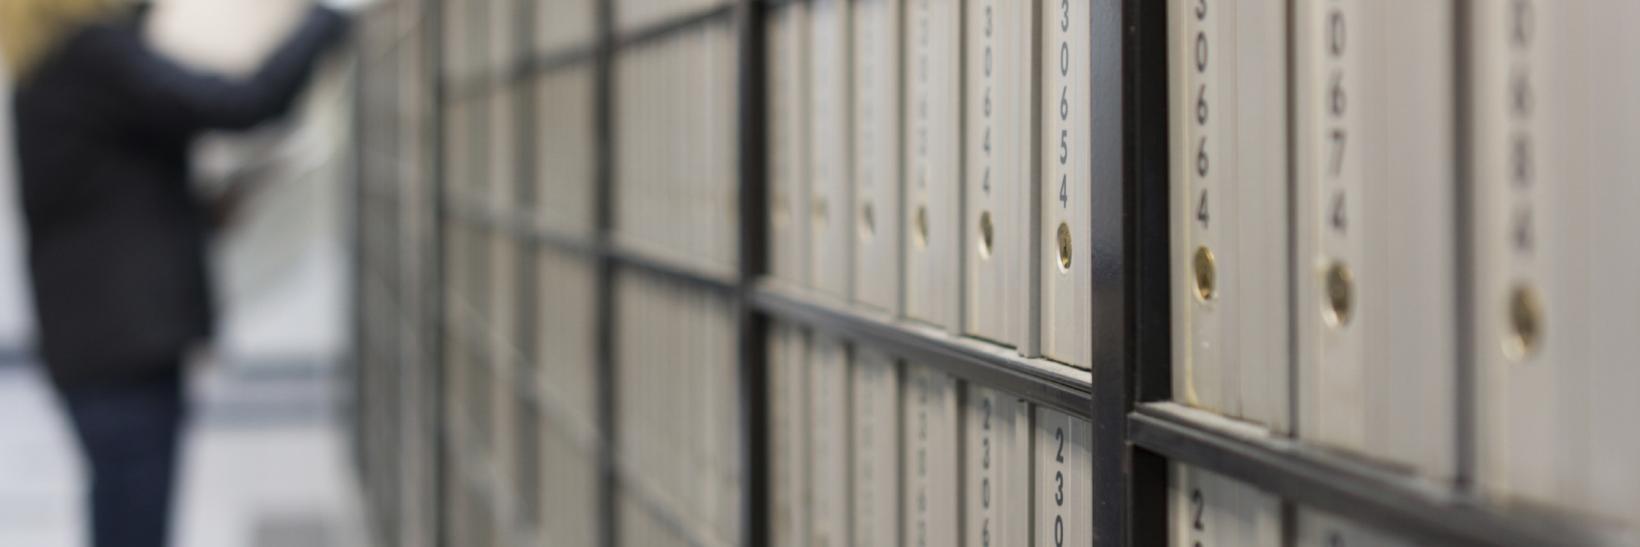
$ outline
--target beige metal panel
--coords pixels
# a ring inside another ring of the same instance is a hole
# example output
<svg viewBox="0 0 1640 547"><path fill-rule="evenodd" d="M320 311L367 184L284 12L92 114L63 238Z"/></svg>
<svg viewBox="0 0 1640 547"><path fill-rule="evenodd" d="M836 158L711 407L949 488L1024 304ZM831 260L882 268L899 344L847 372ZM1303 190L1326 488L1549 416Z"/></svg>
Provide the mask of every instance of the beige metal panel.
<svg viewBox="0 0 1640 547"><path fill-rule="evenodd" d="M853 440L852 483L853 527L851 544L857 546L898 546L900 541L900 453L901 444L900 413L901 386L899 363L890 356L869 348L857 347L852 369L852 430Z"/></svg>
<svg viewBox="0 0 1640 547"><path fill-rule="evenodd" d="M1093 543L1092 521L1086 517L1093 512L1092 449L1092 428L1089 422L1042 406L1035 409L1035 487L1034 525L1037 544L1049 546L1087 546Z"/></svg>
<svg viewBox="0 0 1640 547"><path fill-rule="evenodd" d="M904 546L931 546L958 545L960 534L958 489L961 473L958 462L959 430L958 384L954 378L938 370L919 365L909 365L907 371L903 409L903 432L905 447L902 455L903 513L904 522L902 534Z"/></svg>
<svg viewBox="0 0 1640 547"><path fill-rule="evenodd" d="M1024 315L1032 310L1026 303L1034 299L1035 263L1031 258L1037 226L1029 216L1027 203L1039 199L1035 184L1037 123L1035 74L1038 49L1033 30L1037 21L1033 2L974 0L965 4L964 40L963 143L963 213L959 228L967 234L960 250L963 262L963 332L1010 346L1024 345L1031 322Z"/></svg>
<svg viewBox="0 0 1640 547"><path fill-rule="evenodd" d="M960 246L964 236L959 229L961 196L960 3L955 0L913 0L906 6L906 40L905 123L904 196L902 218L905 228L905 316L941 327L957 329L960 316Z"/></svg>
<svg viewBox="0 0 1640 547"><path fill-rule="evenodd" d="M1630 281L1640 261L1633 239L1636 224L1633 143L1640 117L1633 99L1639 91L1630 54L1637 41L1630 27L1637 8L1623 1L1562 2L1523 0L1474 2L1468 24L1471 125L1474 272L1472 307L1477 379L1477 483L1498 502L1547 505L1608 521L1625 521L1632 533L1640 518L1640 474L1631 463L1640 455L1640 437L1630 423L1640 408L1631 392L1640 379L1633 366L1633 334L1640 326L1640 287Z"/></svg>
<svg viewBox="0 0 1640 547"><path fill-rule="evenodd" d="M768 124L769 220L768 254L770 274L780 281L796 286L804 286L808 279L810 217L808 211L809 195L808 178L809 136L808 121L810 84L807 3L791 3L771 10L767 19L766 39L768 46L766 58Z"/></svg>
<svg viewBox="0 0 1640 547"><path fill-rule="evenodd" d="M965 419L964 463L963 536L966 545L1003 547L1028 547L1034 534L1031 516L1032 463L1031 456L1035 433L1031 426L1030 408L1024 400L992 389L969 385L964 405Z"/></svg>
<svg viewBox="0 0 1640 547"><path fill-rule="evenodd" d="M1390 535L1378 530L1355 523L1335 515L1307 508L1299 508L1295 513L1297 519L1294 547L1347 547L1364 546L1387 547L1411 547L1415 544Z"/></svg>
<svg viewBox="0 0 1640 547"><path fill-rule="evenodd" d="M1303 0L1295 4L1295 194L1297 258L1292 277L1296 290L1298 436L1318 443L1343 448L1377 461L1441 479L1454 477L1457 445L1456 193L1456 120L1453 3L1421 0ZM1419 63L1400 62L1417 56Z"/></svg>
<svg viewBox="0 0 1640 547"><path fill-rule="evenodd" d="M1184 403L1284 431L1289 428L1289 299L1287 87L1287 4L1280 0L1176 0L1169 15L1172 190L1170 194L1174 397Z"/></svg>
<svg viewBox="0 0 1640 547"><path fill-rule="evenodd" d="M575 49L593 47L596 41L598 0L534 0L532 48L536 54L553 54Z"/></svg>
<svg viewBox="0 0 1640 547"><path fill-rule="evenodd" d="M902 62L904 7L902 0L855 0L851 2L852 32L853 123L854 245L853 268L854 297L857 302L881 311L896 313L901 309L903 279L901 273L904 244L901 216L902 181L901 160L903 141L901 94L906 72Z"/></svg>
<svg viewBox="0 0 1640 547"><path fill-rule="evenodd" d="M532 85L536 112L534 160L536 201L539 208L537 221L542 227L555 233L588 238L593 230L595 205L594 102L594 73L589 65L549 72L536 79Z"/></svg>
<svg viewBox="0 0 1640 547"><path fill-rule="evenodd" d="M1086 369L1091 363L1092 304L1091 221L1093 167L1091 158L1092 114L1091 68L1092 28L1091 1L1046 2L1041 8L1040 70L1042 81L1039 100L1041 173L1039 196L1040 221L1035 239L1038 250L1040 351L1043 356Z"/></svg>
<svg viewBox="0 0 1640 547"><path fill-rule="evenodd" d="M1181 547L1276 546L1282 543L1281 501L1272 495L1224 476L1176 463L1170 463L1169 497L1170 545Z"/></svg>
<svg viewBox="0 0 1640 547"><path fill-rule="evenodd" d="M809 101L810 155L809 160L810 284L822 294L841 300L849 298L851 291L852 260L855 232L852 222L852 146L852 95L850 55L850 4L843 0L815 0L809 4L809 48L810 58Z"/></svg>
<svg viewBox="0 0 1640 547"><path fill-rule="evenodd" d="M809 449L810 536L808 544L812 547L842 546L849 543L851 514L848 469L852 451L849 423L849 364L848 347L842 340L815 332L810 339L809 380Z"/></svg>

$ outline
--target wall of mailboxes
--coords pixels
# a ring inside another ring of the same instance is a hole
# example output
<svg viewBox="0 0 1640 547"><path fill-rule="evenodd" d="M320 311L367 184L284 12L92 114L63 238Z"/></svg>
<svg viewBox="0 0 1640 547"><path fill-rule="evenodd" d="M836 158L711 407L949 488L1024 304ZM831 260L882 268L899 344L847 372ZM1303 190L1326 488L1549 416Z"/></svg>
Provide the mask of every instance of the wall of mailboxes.
<svg viewBox="0 0 1640 547"><path fill-rule="evenodd" d="M361 21L357 208L357 444L378 542L387 545L1107 545L1364 545L1484 543L1633 543L1640 520L1639 370L1630 344L1640 329L1640 180L1640 71L1635 2L1523 0L802 0L393 0ZM1163 360L1107 360L1091 332L1157 339ZM1102 236L1163 269L1123 264L1125 293L1101 286ZM1121 129L1102 126L1103 90L1120 90ZM1120 136L1121 167L1095 161L1103 134ZM1122 462L1117 492L1095 489L1103 461ZM1128 299L1119 323L1096 318L1101 297ZM1142 385L1145 373L1160 387L1101 391L1099 379ZM1094 411L1103 393L1127 394L1114 415ZM1121 212L1117 235L1095 232L1107 211ZM1207 440L1161 440L1157 423ZM1353 478L1326 497L1329 469Z"/></svg>

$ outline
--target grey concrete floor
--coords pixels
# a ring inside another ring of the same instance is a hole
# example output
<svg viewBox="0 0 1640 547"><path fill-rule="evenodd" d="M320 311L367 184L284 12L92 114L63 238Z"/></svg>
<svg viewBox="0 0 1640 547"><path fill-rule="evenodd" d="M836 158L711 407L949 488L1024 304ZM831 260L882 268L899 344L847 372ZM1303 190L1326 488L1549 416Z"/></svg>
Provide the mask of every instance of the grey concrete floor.
<svg viewBox="0 0 1640 547"><path fill-rule="evenodd" d="M343 429L337 418L334 374L324 367L265 364L257 366L224 366L202 370L192 377L193 416L184 442L172 543L178 547L343 547L363 544L357 485ZM35 365L0 365L0 546L75 547L87 544L81 498L84 481L77 447L56 400Z"/></svg>

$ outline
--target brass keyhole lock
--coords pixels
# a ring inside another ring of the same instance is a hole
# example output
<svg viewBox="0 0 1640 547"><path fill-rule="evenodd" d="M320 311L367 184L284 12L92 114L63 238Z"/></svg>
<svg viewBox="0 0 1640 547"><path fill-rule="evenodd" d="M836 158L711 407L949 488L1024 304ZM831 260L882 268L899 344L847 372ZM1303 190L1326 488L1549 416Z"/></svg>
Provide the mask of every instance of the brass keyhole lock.
<svg viewBox="0 0 1640 547"><path fill-rule="evenodd" d="M1352 318L1354 297L1353 292L1353 274L1347 265L1341 262L1333 262L1328 268L1324 275L1325 305L1323 311L1323 319L1329 325L1336 328L1346 326Z"/></svg>
<svg viewBox="0 0 1640 547"><path fill-rule="evenodd" d="M929 229L926 206L919 206L916 211L913 219L915 240L920 248L928 246Z"/></svg>
<svg viewBox="0 0 1640 547"><path fill-rule="evenodd" d="M1504 341L1504 350L1506 355L1513 359L1522 360L1529 358L1537 353L1542 343L1544 327L1544 308L1539 293L1530 286L1520 285L1511 290L1507 305L1509 335Z"/></svg>
<svg viewBox="0 0 1640 547"><path fill-rule="evenodd" d="M874 207L870 201L862 203L860 214L860 225L861 235L863 239L869 239L874 235L875 229Z"/></svg>
<svg viewBox="0 0 1640 547"><path fill-rule="evenodd" d="M1211 250L1204 246L1197 248L1192 259L1192 264L1194 276L1195 292L1198 299L1204 302L1212 301L1216 294L1216 262L1215 257Z"/></svg>
<svg viewBox="0 0 1640 547"><path fill-rule="evenodd" d="M994 236L994 227L991 213L987 211L981 213L979 220L979 235L978 246L981 258L986 259L991 258L993 252Z"/></svg>
<svg viewBox="0 0 1640 547"><path fill-rule="evenodd" d="M1058 261L1061 272L1068 272L1072 263L1073 249L1072 235L1067 223L1063 222L1059 224L1057 231L1057 237Z"/></svg>

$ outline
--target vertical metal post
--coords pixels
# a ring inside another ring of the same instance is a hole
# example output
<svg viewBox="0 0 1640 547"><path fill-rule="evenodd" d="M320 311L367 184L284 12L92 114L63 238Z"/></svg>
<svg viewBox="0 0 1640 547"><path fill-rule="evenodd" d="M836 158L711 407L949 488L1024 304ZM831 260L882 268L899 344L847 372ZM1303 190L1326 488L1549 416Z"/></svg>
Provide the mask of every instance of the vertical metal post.
<svg viewBox="0 0 1640 547"><path fill-rule="evenodd" d="M1298 227L1304 225L1299 219L1297 193L1297 140L1293 136L1298 135L1298 92L1296 52L1292 42L1297 35L1298 23L1295 16L1297 0L1289 0L1284 3L1285 34L1283 62L1287 102L1285 106L1286 140L1285 190L1288 197L1285 212L1288 228L1285 235L1286 256L1289 267L1299 263ZM1299 349L1298 323L1293 319L1299 317L1299 282L1295 277L1286 284L1286 311L1288 319L1286 323L1287 359L1286 365L1288 436L1296 437L1306 417L1299 409L1300 394ZM1285 545L1297 544L1297 506L1292 499L1279 500L1280 541Z"/></svg>
<svg viewBox="0 0 1640 547"><path fill-rule="evenodd" d="M1469 61L1471 34L1469 22L1473 8L1470 0L1455 0L1454 5L1453 28L1453 67L1459 67L1455 76L1454 102L1456 153L1454 164L1455 195L1454 226L1457 248L1454 272L1460 289L1454 292L1457 327L1454 359L1457 364L1454 393L1457 441L1456 484L1459 491L1472 491L1476 488L1478 415L1478 373L1474 348L1475 335L1474 301L1477 296L1472 284L1465 281L1475 279L1474 234L1471 230L1474 213L1473 195L1475 184L1470 166L1473 142L1471 119L1472 75Z"/></svg>
<svg viewBox="0 0 1640 547"><path fill-rule="evenodd" d="M595 127L595 245L601 252L597 254L596 323L596 353L600 362L598 368L598 426L602 441L599 511L604 545L608 547L619 545L618 491L620 486L616 459L620 454L617 431L616 349L615 286L616 265L607 250L612 249L615 205L614 120L615 0L600 0L597 7L597 41L595 57L594 123Z"/></svg>
<svg viewBox="0 0 1640 547"><path fill-rule="evenodd" d="M1123 95L1127 0L1091 0L1092 46L1091 50L1092 134L1088 152L1095 167L1087 199L1091 201L1092 314L1093 378L1092 384L1093 448L1093 490L1110 494L1095 496L1092 518L1095 544L1102 546L1127 545L1128 487L1126 416L1131 407L1128 380L1134 354L1129 309L1133 305L1131 248L1127 228L1129 193L1125 148L1125 108L1130 99Z"/></svg>
<svg viewBox="0 0 1640 547"><path fill-rule="evenodd" d="M515 124L515 183L513 191L516 205L507 217L514 248L519 252L515 265L515 327L512 334L522 358L514 367L515 383L521 388L509 391L507 395L515 398L515 409L519 413L514 472L519 486L514 504L519 522L513 524L532 530L539 537L541 497L539 455L541 409L536 328L540 310L538 273L537 266L541 248L531 229L540 211L536 185L540 171L536 156L539 130L534 89L539 73L533 69L536 0L513 0L516 4L513 46L518 54L510 67L507 81L512 89Z"/></svg>
<svg viewBox="0 0 1640 547"><path fill-rule="evenodd" d="M425 64L424 81L430 88L426 125L429 135L426 143L432 158L428 176L427 196L430 201L429 251L427 288L431 289L426 302L429 342L433 374L429 376L427 391L434 407L432 413L432 476L429 480L432 511L435 515L432 531L433 544L445 547L460 545L459 538L450 538L449 508L448 497L453 493L444 491L452 460L446 453L448 428L446 406L446 377L450 364L445 361L447 324L445 267L447 202L444 194L446 165L444 120L446 91L443 76L445 68L443 2L448 0L422 0L423 17L422 53Z"/></svg>
<svg viewBox="0 0 1640 547"><path fill-rule="evenodd" d="M1167 105L1168 76L1167 72L1166 9L1164 3L1145 0L1128 0L1126 31L1128 38L1125 55L1128 60L1123 76L1128 117L1126 122L1129 217L1128 237L1131 248L1134 333L1133 399L1135 403L1168 400L1171 395L1171 329L1168 197L1169 191L1169 131Z"/></svg>
<svg viewBox="0 0 1640 547"><path fill-rule="evenodd" d="M1170 399L1171 377L1171 342L1168 196L1169 192L1169 144L1166 3L1149 0L1127 0L1123 17L1124 45L1122 79L1125 148L1124 195L1127 213L1123 221L1128 255L1128 303L1130 348L1125 416L1139 402ZM1130 461L1124 501L1127 505L1126 545L1164 545L1167 540L1167 459L1128 443L1124 425L1123 444L1115 451Z"/></svg>
<svg viewBox="0 0 1640 547"><path fill-rule="evenodd" d="M750 298L757 279L767 271L767 158L766 147L763 3L758 0L737 0L734 18L738 52L738 158L740 261L739 290L736 295L741 431L745 481L741 508L743 519L742 541L747 545L768 545L771 538L769 527L770 471L769 411L765 339L767 326L764 317L752 308Z"/></svg>

